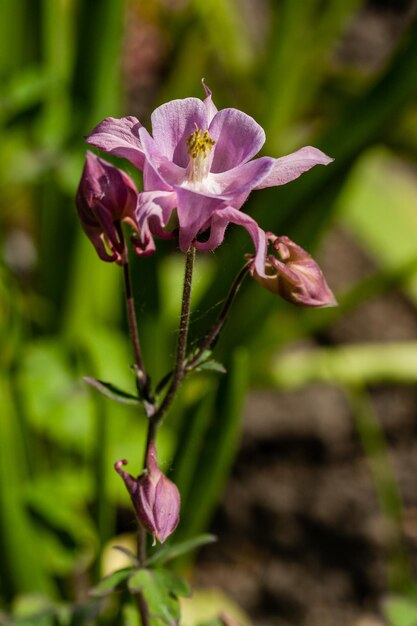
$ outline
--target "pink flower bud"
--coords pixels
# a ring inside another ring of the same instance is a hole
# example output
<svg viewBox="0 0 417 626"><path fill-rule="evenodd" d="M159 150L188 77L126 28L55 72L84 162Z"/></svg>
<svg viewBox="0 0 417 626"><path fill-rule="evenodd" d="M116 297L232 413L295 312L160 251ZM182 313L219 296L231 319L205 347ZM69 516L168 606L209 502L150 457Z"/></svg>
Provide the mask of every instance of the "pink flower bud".
<svg viewBox="0 0 417 626"><path fill-rule="evenodd" d="M267 289L292 303L300 306L319 307L327 307L336 306L337 302L325 279L319 266L309 254L302 248L285 236L278 237L271 233L267 233L267 239L272 244L273 254L266 255L265 276L261 276L257 273L254 264L251 269L252 276Z"/></svg>
<svg viewBox="0 0 417 626"><path fill-rule="evenodd" d="M180 499L179 491L175 484L164 475L157 464L155 444L151 442L148 452L146 470L136 479L122 469L122 465L127 465L127 460L121 460L115 463L115 469L123 479L132 501L138 520L154 537L154 544L157 540L162 543L173 533L179 523Z"/></svg>
<svg viewBox="0 0 417 626"><path fill-rule="evenodd" d="M85 165L82 174L76 197L77 210L84 230L94 245L99 256L104 261L121 263L121 257L124 247L121 231L117 226L122 221L129 223L137 233L138 231L135 215L138 194L135 184L132 179L123 172L90 152L87 152Z"/></svg>

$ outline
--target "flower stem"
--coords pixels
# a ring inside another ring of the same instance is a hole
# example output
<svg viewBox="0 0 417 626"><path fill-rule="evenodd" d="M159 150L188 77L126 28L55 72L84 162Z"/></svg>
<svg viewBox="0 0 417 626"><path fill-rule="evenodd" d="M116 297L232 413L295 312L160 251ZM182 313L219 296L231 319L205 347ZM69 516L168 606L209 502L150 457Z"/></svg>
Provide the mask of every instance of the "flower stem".
<svg viewBox="0 0 417 626"><path fill-rule="evenodd" d="M130 272L128 254L128 250L120 222L115 225L116 227L122 248L121 256L124 282L126 307L129 330L131 340L134 354L136 369L137 381L139 392L144 401L145 410L148 415L153 403L150 398L149 379L143 361L141 352L137 322L134 301ZM146 561L146 530L139 522L137 533L137 556L140 567ZM137 607L142 626L149 626L149 614L147 604L143 594L139 592L135 595Z"/></svg>
<svg viewBox="0 0 417 626"><path fill-rule="evenodd" d="M138 610L141 620L142 626L149 626L150 622L149 621L148 607L144 597L142 593L140 592L136 594L136 598Z"/></svg>
<svg viewBox="0 0 417 626"><path fill-rule="evenodd" d="M197 352L185 365L185 370L186 372L190 371L196 367L205 351L211 348L217 339L227 319L231 307L241 285L248 272L251 262L249 262L240 270L233 283L219 316L204 340Z"/></svg>
<svg viewBox="0 0 417 626"><path fill-rule="evenodd" d="M192 281L196 249L192 245L187 253L186 259L182 303L177 344L176 358L170 385L162 402L152 415L150 415L147 442L145 453L146 458L150 442L155 439L157 428L161 420L171 405L180 384L186 373L186 354L189 325L191 302Z"/></svg>
<svg viewBox="0 0 417 626"><path fill-rule="evenodd" d="M139 338L132 287L129 264L128 251L120 222L116 226L123 247L122 256L122 263L125 293L126 306L129 329L130 336L131 338L137 371L137 380L140 393L144 400L149 401L149 379L145 369L142 357Z"/></svg>

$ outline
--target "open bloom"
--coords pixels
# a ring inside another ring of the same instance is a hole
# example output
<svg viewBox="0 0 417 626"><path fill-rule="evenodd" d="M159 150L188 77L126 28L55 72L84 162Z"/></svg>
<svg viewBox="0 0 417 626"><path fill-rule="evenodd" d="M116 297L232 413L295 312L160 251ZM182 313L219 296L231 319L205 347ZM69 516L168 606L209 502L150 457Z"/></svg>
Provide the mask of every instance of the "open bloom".
<svg viewBox="0 0 417 626"><path fill-rule="evenodd" d="M265 271L260 276L254 264L251 271L254 278L271 292L279 295L288 301L300 306L321 307L337 306L336 300L326 281L320 268L313 258L302 248L285 236L278 237L269 232L266 237L271 244L273 253L266 256Z"/></svg>
<svg viewBox="0 0 417 626"><path fill-rule="evenodd" d="M143 172L144 188L138 199L137 218L143 241L148 242L151 236L168 237L173 234L172 217L176 209L180 249L185 253L193 243L198 249L212 250L222 242L228 223L235 223L244 226L254 240L258 273L262 274L266 248L265 234L253 219L239 210L252 190L284 184L293 180L317 164L327 165L333 160L316 148L305 147L289 155L277 159L268 157L254 158L265 142L265 133L252 117L236 109L228 108L218 111L212 101L211 91L205 85L206 99L190 98L171 101L157 108L152 115L152 136L135 117L107 118L97 126L87 138L88 143L106 152L126 158Z"/></svg>
<svg viewBox="0 0 417 626"><path fill-rule="evenodd" d="M118 225L123 221L128 223L138 232L135 215L138 195L135 184L132 179L123 172L90 152L87 152L85 165L83 170L76 197L76 203L79 216L83 229L92 242L100 258L106 261L120 263L124 245Z"/></svg>
<svg viewBox="0 0 417 626"><path fill-rule="evenodd" d="M157 463L155 444L151 441L147 457L146 470L136 479L121 468L128 463L125 459L115 462L115 469L123 479L132 501L139 522L154 536L154 540L163 543L178 525L180 508L180 495L177 486L163 474Z"/></svg>

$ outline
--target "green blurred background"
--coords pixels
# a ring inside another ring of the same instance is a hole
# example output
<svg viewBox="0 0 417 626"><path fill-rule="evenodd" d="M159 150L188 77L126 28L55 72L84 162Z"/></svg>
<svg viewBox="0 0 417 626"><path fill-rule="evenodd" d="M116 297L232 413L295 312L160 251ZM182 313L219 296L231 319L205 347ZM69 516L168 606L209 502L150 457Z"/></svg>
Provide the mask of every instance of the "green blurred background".
<svg viewBox="0 0 417 626"><path fill-rule="evenodd" d="M369 385L413 385L417 379L417 341L400 333L348 341L341 347L330 330L354 311L359 319L365 302L396 290L414 311L417 303L417 7L414 1L295 0L4 0L0 5L0 203L0 612L0 623L9 623L7 615L33 611L33 592L56 602L86 602L86 591L111 565L111 557L102 558L102 550L117 533L134 530L127 495L112 468L115 459L127 457L132 472L139 471L144 439L144 418L134 407L115 405L86 388L81 376L92 375L133 391L130 348L126 336L120 268L100 262L78 224L73 200L84 161L84 135L106 116L137 115L146 126L153 108L168 99L203 95L200 79L204 76L218 108L234 106L252 115L266 129L265 155L280 156L307 144L317 146L336 159L330 167L315 169L288 186L254 193L244 208L265 228L287 236L320 255L320 245L329 231L348 233L352 244L339 254L338 245L320 258L341 303L337 310L299 311L247 282L239 294L227 331L216 348L216 358L224 363L228 374L201 373L188 380L159 435L160 458L181 488L183 504L179 539L208 529L232 467L240 436L242 407L250 389L300 389L317 381L338 386L349 399L354 424L370 466L381 510L401 545L387 561L387 589L400 594L387 612L393 626L416 624L412 573L401 542L403 510L397 481L389 466L386 439L368 392ZM132 260L144 357L155 381L171 369L184 260L171 243L161 242L156 256ZM191 333L195 340L208 328L252 244L245 233L231 228L221 249L198 259ZM366 251L370 271L348 275L339 269L355 265L358 249ZM140 184L139 174L126 162L112 160L123 167ZM394 329L398 321L388 313L384 324ZM73 623L95 623L90 614Z"/></svg>

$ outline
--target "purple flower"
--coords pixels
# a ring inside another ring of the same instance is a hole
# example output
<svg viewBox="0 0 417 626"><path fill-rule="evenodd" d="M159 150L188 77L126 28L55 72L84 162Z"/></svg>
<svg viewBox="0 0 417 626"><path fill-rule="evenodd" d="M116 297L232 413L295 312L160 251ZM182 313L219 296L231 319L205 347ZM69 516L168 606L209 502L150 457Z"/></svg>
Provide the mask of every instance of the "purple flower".
<svg viewBox="0 0 417 626"><path fill-rule="evenodd" d="M252 267L252 275L256 280L271 292L279 295L291 303L302 306L317 307L327 307L336 306L337 302L325 279L319 266L309 254L302 248L285 236L278 237L271 233L267 233L267 239L272 244L273 254L267 255L263 274L259 274L256 267Z"/></svg>
<svg viewBox="0 0 417 626"><path fill-rule="evenodd" d="M151 236L172 237L177 225L180 249L185 253L193 243L198 249L211 250L222 243L227 225L231 223L242 225L249 233L255 243L257 271L262 274L266 250L265 234L253 219L239 210L252 190L284 184L293 180L317 164L327 165L333 160L316 148L306 147L279 159L267 157L253 159L265 143L265 133L252 117L236 109L229 108L218 111L212 101L211 91L205 85L206 99L190 98L171 101L157 108L152 115L152 136L135 117L107 118L94 129L87 139L90 144L106 152L126 158L143 172L144 188L138 199L137 218L145 245ZM172 226L174 209L178 218L176 225ZM207 230L204 241L199 236Z"/></svg>
<svg viewBox="0 0 417 626"><path fill-rule="evenodd" d="M166 477L159 468L157 462L155 445L151 441L147 457L146 470L136 479L121 468L128 463L125 459L115 463L115 469L123 479L132 501L138 520L154 537L154 541L159 540L162 544L166 539L176 528L179 522L180 502L180 496L179 491L175 484Z"/></svg>
<svg viewBox="0 0 417 626"><path fill-rule="evenodd" d="M83 170L76 197L76 204L80 220L84 230L92 242L98 254L104 261L120 263L124 245L121 236L121 232L117 225L122 221L130 224L135 231L139 232L136 220L136 209L138 194L135 184L130 177L120 170L90 152L87 152L85 165Z"/></svg>

